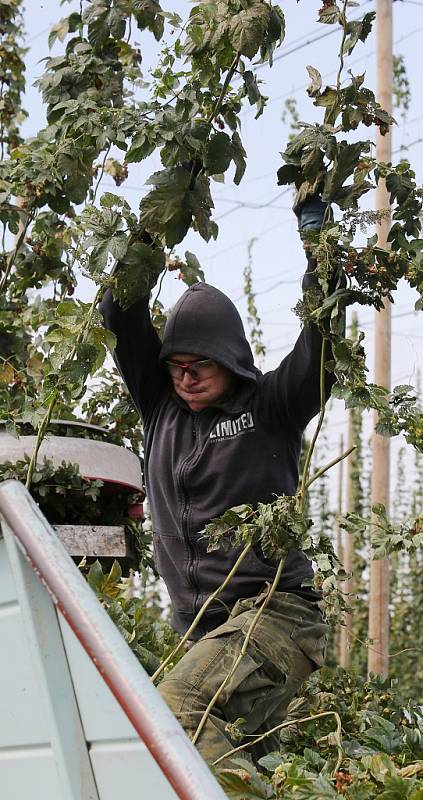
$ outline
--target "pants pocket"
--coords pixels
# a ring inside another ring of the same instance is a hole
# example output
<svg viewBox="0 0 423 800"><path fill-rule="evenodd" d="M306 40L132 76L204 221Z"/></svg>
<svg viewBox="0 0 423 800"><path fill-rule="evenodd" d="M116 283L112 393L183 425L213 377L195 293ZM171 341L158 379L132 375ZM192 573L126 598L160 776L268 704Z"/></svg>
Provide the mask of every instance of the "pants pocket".
<svg viewBox="0 0 423 800"><path fill-rule="evenodd" d="M244 640L244 634L238 626L229 626L225 624L202 637L184 656L169 675L169 679L177 678L199 690L201 695L209 700L216 692L232 669L234 664L239 656ZM227 705L231 699L263 662L260 655L248 648L221 693L218 702L224 712Z"/></svg>
<svg viewBox="0 0 423 800"><path fill-rule="evenodd" d="M328 637L328 627L322 620L314 624L307 621L301 621L295 625L290 636L294 642L313 664L314 670L323 666L325 662Z"/></svg>

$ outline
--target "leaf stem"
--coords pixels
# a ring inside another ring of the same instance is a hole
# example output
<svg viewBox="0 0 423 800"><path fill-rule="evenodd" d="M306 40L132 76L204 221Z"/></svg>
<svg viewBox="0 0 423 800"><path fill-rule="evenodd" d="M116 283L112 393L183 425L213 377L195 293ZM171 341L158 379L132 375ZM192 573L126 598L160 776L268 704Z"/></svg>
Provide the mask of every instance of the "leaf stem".
<svg viewBox="0 0 423 800"><path fill-rule="evenodd" d="M311 442L307 452L303 472L300 488L298 495L299 507L300 511L304 511L307 485L310 464L314 449L323 424L325 413L325 371L326 349L326 338L323 336L321 349L320 370L320 411L317 425Z"/></svg>
<svg viewBox="0 0 423 800"><path fill-rule="evenodd" d="M202 717L192 740L193 745L197 742L200 735L214 706L246 653L250 640L259 620L266 608L277 588L285 561L283 558L279 564L275 577L267 595L255 615L247 632L240 652L238 656L235 660L230 670L225 677L223 681L209 703Z"/></svg>
<svg viewBox="0 0 423 800"><path fill-rule="evenodd" d="M410 652L423 652L423 649L415 647L405 648L391 653L387 653L379 650L375 648L370 644L369 639L364 641L361 639L351 631L349 631L348 635L355 639L358 642L363 645L367 648L380 655L386 656L388 658L394 658L405 653Z"/></svg>
<svg viewBox="0 0 423 800"><path fill-rule="evenodd" d="M17 255L21 247L24 240L29 227L35 216L35 209L32 209L28 214L26 222L22 229L16 242L15 246L8 263L4 274L2 279L0 283L0 292L3 292L5 290L8 278L10 274L12 268L16 260Z"/></svg>
<svg viewBox="0 0 423 800"><path fill-rule="evenodd" d="M161 275L157 292L152 305L153 309L160 295L164 278L167 272L167 268L166 266Z"/></svg>
<svg viewBox="0 0 423 800"><path fill-rule="evenodd" d="M343 32L339 54L339 67L337 75L336 84L336 88L338 96L340 91L341 85L341 78L344 65L344 47L347 36L347 29L346 25L347 21L346 15L347 15L348 0L344 0L343 7L341 14L342 25L343 27Z"/></svg>
<svg viewBox="0 0 423 800"><path fill-rule="evenodd" d="M39 451L47 429L56 403L59 396L59 390L55 388L50 401L46 413L39 426L35 444L31 457L28 469L27 477L25 485L27 490L30 490L34 471ZM86 333L90 326L95 309L104 292L104 288L100 287L96 294L88 312L87 318L83 327L77 337L74 345L68 357L66 358L64 363L72 361L76 354L79 346L84 340Z"/></svg>
<svg viewBox="0 0 423 800"><path fill-rule="evenodd" d="M317 470L311 478L307 482L305 486L305 491L307 491L311 484L338 463L346 458L357 448L355 444L342 454L331 461L324 466Z"/></svg>
<svg viewBox="0 0 423 800"><path fill-rule="evenodd" d="M39 450L50 422L54 407L58 397L58 391L55 390L49 403L47 411L39 426L34 449L31 455L25 486L28 491L30 490Z"/></svg>
<svg viewBox="0 0 423 800"><path fill-rule="evenodd" d="M222 761L240 751L256 744L276 732L286 727L300 724L320 718L331 715L335 717L337 725L335 734L338 757L336 765L333 772L333 776L338 771L342 763L344 753L343 752L341 735L342 729L341 719L338 713L334 711L326 711L315 715L311 715L307 717L293 720L286 721L265 732L252 740L241 745L229 751L212 762L212 766L216 766Z"/></svg>
<svg viewBox="0 0 423 800"><path fill-rule="evenodd" d="M104 175L105 168L105 164L111 149L111 144L109 144L109 145L105 152L100 170L100 174L95 187L92 200L93 204L95 203L97 192L99 188L102 179Z"/></svg>
<svg viewBox="0 0 423 800"><path fill-rule="evenodd" d="M226 91L232 78L236 71L240 57L240 53L237 53L229 69L224 82L219 96L207 121L209 125L212 123L214 118L218 115L226 93Z"/></svg>
<svg viewBox="0 0 423 800"><path fill-rule="evenodd" d="M185 643L188 641L190 636L200 621L206 611L211 604L226 587L238 569L241 563L251 548L251 543L248 543L241 552L237 560L226 577L223 582L207 599L197 614L192 623L180 641L151 677L152 683L156 680L170 662L177 654Z"/></svg>

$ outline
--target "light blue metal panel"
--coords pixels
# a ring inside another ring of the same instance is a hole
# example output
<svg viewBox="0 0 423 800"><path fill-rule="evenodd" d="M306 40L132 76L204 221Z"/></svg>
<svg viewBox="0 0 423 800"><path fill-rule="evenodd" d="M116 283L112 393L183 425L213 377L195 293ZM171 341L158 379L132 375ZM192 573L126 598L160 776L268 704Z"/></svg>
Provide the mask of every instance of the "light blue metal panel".
<svg viewBox="0 0 423 800"><path fill-rule="evenodd" d="M33 656L18 601L0 604L0 641L7 643L7 658L0 658L0 800L33 800L42 794L43 800L64 800L65 794L50 740L50 730L47 723L51 712L34 668ZM143 796L158 800L177 800L177 796L92 663L66 622L60 614L61 631L81 715L86 731L86 737L90 742L90 760L100 800L117 800L125 786L125 793L137 794L141 786ZM69 707L61 692L56 693L57 685L51 685L54 700L62 717L64 736L68 725ZM11 572L5 545L0 549L0 572L8 580ZM79 787L75 796L79 800L88 800L83 788ZM67 755L72 760L72 742L68 742L69 748ZM60 661L55 660L55 667L60 673ZM48 626L48 619L43 619L43 627Z"/></svg>
<svg viewBox="0 0 423 800"><path fill-rule="evenodd" d="M0 750L0 792L1 800L61 800L62 796L60 783L53 754L50 748L23 748L5 752Z"/></svg>
<svg viewBox="0 0 423 800"><path fill-rule="evenodd" d="M105 678L121 708L149 749L150 757L139 779L139 767L146 751L134 739L118 742L115 734L109 743L92 741L94 767L97 781L105 787L108 783L101 770L109 768L116 758L116 770L121 770L123 784L119 783L113 799L122 795L145 797L147 791L153 800L174 800L176 794L182 800L225 800L225 794L162 699L115 626L97 600L27 491L17 481L7 481L0 486L0 510L7 524L4 528L10 559L27 628L28 638L33 647L34 660L46 702L45 712L49 719L53 748L57 761L61 787L59 796L51 798L43 794L43 800L90 800L99 796L90 788L86 749L81 744L80 719L74 704L75 694L69 688L68 664L53 605L42 583L47 587L54 602L59 607L98 670L98 680ZM19 540L25 556L16 549L15 538ZM157 767L163 773L161 785L157 775ZM88 720L87 724L95 735L96 727ZM82 660L76 655L76 673ZM82 776L87 783L77 788ZM73 643L69 649L71 661L74 648ZM127 731L120 721L120 732ZM6 800L24 800L18 796ZM82 689L79 701L84 704Z"/></svg>
<svg viewBox="0 0 423 800"><path fill-rule="evenodd" d="M17 597L15 584L13 579L13 575L9 565L6 553L6 547L4 539L0 538L0 605L14 601Z"/></svg>
<svg viewBox="0 0 423 800"><path fill-rule="evenodd" d="M59 617L68 660L71 669L75 692L86 737L90 742L90 756L99 793L101 800L116 800L125 786L125 793L136 792L142 788L142 796L156 800L177 800L177 796L144 744L140 739L106 684L100 678L96 669L63 617Z"/></svg>
<svg viewBox="0 0 423 800"><path fill-rule="evenodd" d="M130 740L126 741L95 744L91 746L90 753L91 759L101 800L115 800L123 796L123 788L127 797L132 796L141 800L177 800L176 794L142 742Z"/></svg>
<svg viewBox="0 0 423 800"><path fill-rule="evenodd" d="M55 608L48 594L20 550L8 525L4 523L3 528L9 561L14 575L20 608L27 638L34 674L39 684L43 705L43 716L47 725L60 787L60 800L99 800L69 670ZM25 732L22 727L22 739L25 744ZM16 800L21 800L17 794Z"/></svg>
<svg viewBox="0 0 423 800"><path fill-rule="evenodd" d="M139 741L138 735L119 705L105 682L99 678L98 671L61 614L59 618L68 660L72 674L74 687L85 735L88 741L95 742L114 740L122 738L126 740L133 739Z"/></svg>
<svg viewBox="0 0 423 800"><path fill-rule="evenodd" d="M19 605L0 605L0 640L2 644L0 662L0 747L11 747L46 743L50 740L41 688L34 671L30 651L23 625ZM0 563L6 563L4 549L0 555Z"/></svg>

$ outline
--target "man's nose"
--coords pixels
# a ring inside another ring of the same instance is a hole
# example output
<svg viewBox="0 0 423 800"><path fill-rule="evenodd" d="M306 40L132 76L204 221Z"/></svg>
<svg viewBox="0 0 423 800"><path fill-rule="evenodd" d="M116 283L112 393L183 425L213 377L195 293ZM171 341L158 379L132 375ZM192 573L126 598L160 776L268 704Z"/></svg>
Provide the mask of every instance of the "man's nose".
<svg viewBox="0 0 423 800"><path fill-rule="evenodd" d="M196 380L196 379L191 376L189 372L185 371L181 380L181 383L186 386L190 386L197 381Z"/></svg>

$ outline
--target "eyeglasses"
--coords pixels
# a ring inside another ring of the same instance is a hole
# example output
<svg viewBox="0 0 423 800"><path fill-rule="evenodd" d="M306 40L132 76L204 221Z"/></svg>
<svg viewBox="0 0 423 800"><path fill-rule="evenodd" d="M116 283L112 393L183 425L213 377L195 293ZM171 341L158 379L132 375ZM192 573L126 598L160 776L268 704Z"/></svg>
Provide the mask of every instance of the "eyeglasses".
<svg viewBox="0 0 423 800"><path fill-rule="evenodd" d="M201 380L210 376L214 371L217 366L216 362L210 359L202 359L188 363L165 361L164 363L171 376L181 381L187 372L193 379Z"/></svg>

